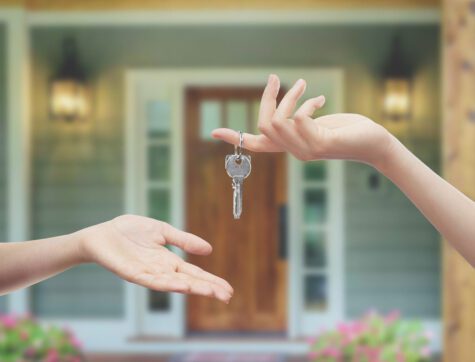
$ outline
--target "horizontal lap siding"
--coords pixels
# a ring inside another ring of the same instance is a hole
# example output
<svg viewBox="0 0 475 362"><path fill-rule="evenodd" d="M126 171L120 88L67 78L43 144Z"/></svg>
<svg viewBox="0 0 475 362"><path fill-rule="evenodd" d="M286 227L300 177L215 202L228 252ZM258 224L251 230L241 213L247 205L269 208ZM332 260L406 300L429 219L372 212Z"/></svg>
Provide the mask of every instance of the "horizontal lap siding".
<svg viewBox="0 0 475 362"><path fill-rule="evenodd" d="M83 123L70 123L50 120L48 113L48 82L54 70L44 64L56 64L61 42L61 35L55 42L33 35L33 90L35 97L33 104L33 168L32 219L31 224L34 239L69 233L108 220L123 213L123 180L122 155L123 151L122 118L123 105L122 98L122 79L116 75L106 98L110 96L116 101L109 103L104 101L103 84L93 84L94 107L91 117ZM84 265L70 270L31 288L31 304L33 313L44 317L109 318L117 318L124 315L124 283L113 274L95 265ZM45 42L52 48L44 52Z"/></svg>
<svg viewBox="0 0 475 362"><path fill-rule="evenodd" d="M96 130L89 130L89 134L77 135L83 141L82 148L78 147L76 138L66 130L64 139L54 137L54 131L41 133L42 143L49 138L48 147L38 147L39 152L35 154L34 190L32 227L35 239L72 232L85 227L106 221L120 214L122 206L122 170L120 166L120 139L114 144L108 141L101 142L102 135L96 135ZM90 265L72 269L32 288L33 313L46 317L120 317L124 311L123 283L114 275L97 266ZM114 153L102 152L105 147L115 149Z"/></svg>
<svg viewBox="0 0 475 362"><path fill-rule="evenodd" d="M32 288L32 297L34 301L34 312L44 317L94 317L103 318L119 316L123 313L121 297L123 293L121 285L117 286L117 278L111 273L105 271L94 265L84 265L66 272L48 281L41 284L41 287L36 287Z"/></svg>
<svg viewBox="0 0 475 362"><path fill-rule="evenodd" d="M380 188L376 190L370 190L365 182L373 170L364 165L349 163L347 167L347 188L352 190L347 196L346 284L347 310L348 317L356 317L372 309L387 312L393 310L400 310L403 316L410 318L438 318L440 314L440 237L436 231L398 189L382 176Z"/></svg>

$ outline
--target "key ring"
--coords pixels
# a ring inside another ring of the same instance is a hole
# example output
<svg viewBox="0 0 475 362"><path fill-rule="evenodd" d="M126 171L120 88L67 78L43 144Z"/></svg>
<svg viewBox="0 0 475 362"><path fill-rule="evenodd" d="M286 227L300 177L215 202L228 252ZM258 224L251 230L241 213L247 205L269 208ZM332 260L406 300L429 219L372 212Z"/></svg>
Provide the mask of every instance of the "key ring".
<svg viewBox="0 0 475 362"><path fill-rule="evenodd" d="M235 154L237 155L237 159L240 160L242 154L243 144L244 146L244 141L243 132L241 131L239 131L239 146L235 145Z"/></svg>

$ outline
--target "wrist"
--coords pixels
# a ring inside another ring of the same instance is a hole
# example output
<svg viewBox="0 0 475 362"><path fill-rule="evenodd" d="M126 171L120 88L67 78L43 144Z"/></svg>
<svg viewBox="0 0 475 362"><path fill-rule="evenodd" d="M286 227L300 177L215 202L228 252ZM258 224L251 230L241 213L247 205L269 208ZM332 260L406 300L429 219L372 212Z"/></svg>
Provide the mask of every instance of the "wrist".
<svg viewBox="0 0 475 362"><path fill-rule="evenodd" d="M69 234L66 238L66 242L68 245L70 251L73 256L73 262L77 265L91 262L86 246L86 241L87 235L82 230Z"/></svg>
<svg viewBox="0 0 475 362"><path fill-rule="evenodd" d="M386 146L383 151L377 162L373 165L378 171L387 176L393 173L394 169L397 168L398 160L402 155L404 153L405 147L395 136L390 133L386 131L388 134L388 140Z"/></svg>

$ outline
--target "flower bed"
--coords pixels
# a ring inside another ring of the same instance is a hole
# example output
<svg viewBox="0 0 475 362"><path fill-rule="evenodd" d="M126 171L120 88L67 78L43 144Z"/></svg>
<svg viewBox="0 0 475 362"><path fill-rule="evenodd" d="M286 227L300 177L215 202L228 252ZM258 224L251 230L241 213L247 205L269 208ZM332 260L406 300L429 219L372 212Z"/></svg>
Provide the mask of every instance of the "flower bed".
<svg viewBox="0 0 475 362"><path fill-rule="evenodd" d="M402 321L398 312L393 312L385 316L373 312L368 314L359 320L341 324L334 330L327 332L322 332L318 337L311 340L311 351L309 357L310 361L317 362L428 362L430 358L430 351L428 346L431 338L430 334L424 332L421 324L417 322Z"/></svg>
<svg viewBox="0 0 475 362"><path fill-rule="evenodd" d="M31 362L35 361L54 362L78 362L83 361L80 344L71 331L61 329L57 327L51 326L46 327L41 325L31 317L17 317L6 315L0 315L0 361L5 362Z"/></svg>

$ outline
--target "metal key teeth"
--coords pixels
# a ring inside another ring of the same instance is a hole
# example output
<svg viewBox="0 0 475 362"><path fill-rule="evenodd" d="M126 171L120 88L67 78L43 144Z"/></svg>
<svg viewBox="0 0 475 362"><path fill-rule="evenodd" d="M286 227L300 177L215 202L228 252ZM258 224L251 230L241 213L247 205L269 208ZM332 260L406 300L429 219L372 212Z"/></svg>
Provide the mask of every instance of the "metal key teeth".
<svg viewBox="0 0 475 362"><path fill-rule="evenodd" d="M234 219L239 219L241 215L242 211L242 196L241 189L242 185L240 181L233 179L232 185L233 189L233 213Z"/></svg>

